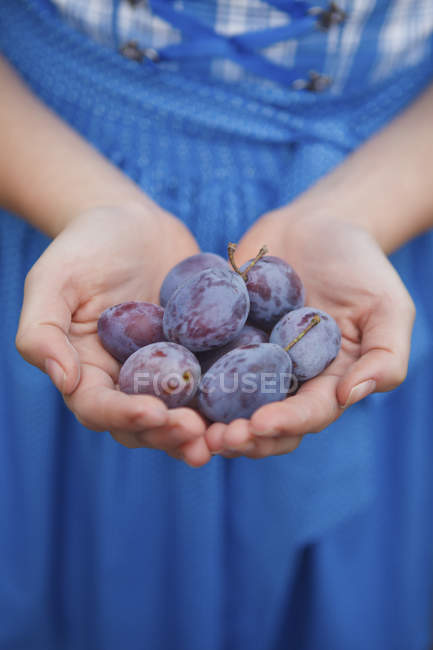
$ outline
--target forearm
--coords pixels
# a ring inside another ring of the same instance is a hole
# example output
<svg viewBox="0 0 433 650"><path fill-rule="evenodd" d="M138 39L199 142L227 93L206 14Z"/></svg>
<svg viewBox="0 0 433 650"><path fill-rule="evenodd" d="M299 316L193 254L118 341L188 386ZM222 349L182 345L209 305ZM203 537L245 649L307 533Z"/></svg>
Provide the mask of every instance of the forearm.
<svg viewBox="0 0 433 650"><path fill-rule="evenodd" d="M296 200L292 205L299 214L319 214L326 218L330 215L350 221L370 231L386 253L390 253L409 240L433 226L433 85L428 90L408 109L388 126L369 140L332 172Z"/></svg>
<svg viewBox="0 0 433 650"><path fill-rule="evenodd" d="M43 104L29 91L6 61L0 57L0 86L3 100L0 104L0 206L21 216L37 228L52 237L56 236L74 216L87 209L104 205L121 206L130 203L143 203L143 207L156 208L155 204L125 175L109 162Z"/></svg>

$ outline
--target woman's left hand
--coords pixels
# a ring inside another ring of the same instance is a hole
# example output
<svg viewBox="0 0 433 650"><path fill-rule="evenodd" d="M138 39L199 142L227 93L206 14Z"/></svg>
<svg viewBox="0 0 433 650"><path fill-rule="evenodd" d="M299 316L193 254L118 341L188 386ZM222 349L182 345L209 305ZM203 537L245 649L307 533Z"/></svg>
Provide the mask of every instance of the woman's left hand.
<svg viewBox="0 0 433 650"><path fill-rule="evenodd" d="M306 287L306 304L326 311L337 321L342 333L342 347L337 357L323 373L302 385L297 393L281 402L275 402L259 408L249 420L239 419L227 425L217 423L210 426L206 436L210 450L231 457L244 455L254 459L291 452L298 446L304 434L319 432L338 418L345 409L375 391L388 391L398 386L406 377L410 348L411 335L415 312L414 304L399 276L373 237L366 230L347 221L331 217L298 214L292 205L264 215L246 234L237 249L237 262L241 263L254 256L263 244L268 244L269 254L283 258L295 268Z"/></svg>

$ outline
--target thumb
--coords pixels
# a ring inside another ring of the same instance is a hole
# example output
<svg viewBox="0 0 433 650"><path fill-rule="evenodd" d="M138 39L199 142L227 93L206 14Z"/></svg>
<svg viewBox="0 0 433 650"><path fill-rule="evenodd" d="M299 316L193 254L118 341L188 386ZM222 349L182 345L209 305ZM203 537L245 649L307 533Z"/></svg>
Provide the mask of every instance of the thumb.
<svg viewBox="0 0 433 650"><path fill-rule="evenodd" d="M39 261L30 271L27 276L24 287L24 297L19 326L16 337L16 347L24 359L48 374L55 385L64 394L71 394L79 383L80 375L80 366L78 354L68 338L72 312L75 308L73 292L64 290L61 284L60 275Z"/></svg>
<svg viewBox="0 0 433 650"><path fill-rule="evenodd" d="M339 382L337 388L337 400L343 409L359 401L374 391L383 392L392 390L401 384L406 377L410 352L411 335L415 313L415 308L411 299L408 294L403 301L383 300L369 315L362 327L361 356L349 369Z"/></svg>

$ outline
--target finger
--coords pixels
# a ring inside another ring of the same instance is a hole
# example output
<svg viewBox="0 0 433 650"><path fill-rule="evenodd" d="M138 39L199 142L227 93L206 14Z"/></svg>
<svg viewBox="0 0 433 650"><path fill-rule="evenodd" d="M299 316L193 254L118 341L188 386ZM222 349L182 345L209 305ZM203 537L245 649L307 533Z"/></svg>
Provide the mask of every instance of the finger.
<svg viewBox="0 0 433 650"><path fill-rule="evenodd" d="M250 422L245 419L238 419L229 424L224 432L223 441L225 446L223 454L227 457L236 457L243 456L256 459L263 458L274 455L284 454L294 450L300 444L301 436L280 437L257 437L252 435L250 429Z"/></svg>
<svg viewBox="0 0 433 650"><path fill-rule="evenodd" d="M317 377L303 384L296 394L280 402L275 402L262 407L253 414L250 422L251 432L258 437L263 437L279 435L294 436L321 431L340 416L342 412L339 406L336 396L336 387L340 378L329 373Z"/></svg>
<svg viewBox="0 0 433 650"><path fill-rule="evenodd" d="M209 450L213 453L217 453L223 449L223 435L227 425L218 422L210 425L206 432L205 437Z"/></svg>
<svg viewBox="0 0 433 650"><path fill-rule="evenodd" d="M167 423L162 425L134 432L130 432L111 430L110 432L113 438L121 444L129 448L149 448L162 450L176 458L180 458L182 455L178 448L184 443L193 440L204 434L206 430L204 420L196 413L190 409L184 408L180 408L167 411Z"/></svg>
<svg viewBox="0 0 433 650"><path fill-rule="evenodd" d="M164 426L143 431L136 434L137 438L141 441L143 446L148 446L161 449L168 452L173 451L185 443L196 439L206 433L206 425L204 419L197 413L189 408L178 408L167 411L167 421Z"/></svg>
<svg viewBox="0 0 433 650"><path fill-rule="evenodd" d="M37 264L27 275L24 288L24 298L16 340L16 347L25 360L48 374L55 385L63 394L70 394L78 384L80 377L80 366L78 353L69 341L67 334L69 330L71 319L71 314L76 306L75 297L72 291L64 291L59 284L59 277L49 269Z"/></svg>
<svg viewBox="0 0 433 650"><path fill-rule="evenodd" d="M133 433L117 432L112 431L110 434L116 442L127 448L132 449L146 448L163 451L171 457L184 462L184 456L177 446L177 448L173 447L168 449L163 449L157 445L155 446L149 444L145 444L140 438L140 437Z"/></svg>
<svg viewBox="0 0 433 650"><path fill-rule="evenodd" d="M101 369L87 364L82 364L81 380L76 390L69 396L65 397L65 402L83 425L90 429L98 431L122 431L126 433L137 433L142 430L165 425L168 420L168 408L157 398L145 395L129 395L115 389L112 381L108 374Z"/></svg>
<svg viewBox="0 0 433 650"><path fill-rule="evenodd" d="M415 309L411 300L408 296L403 300L382 299L371 312L365 322L360 325L362 333L360 358L351 365L340 381L337 387L337 397L341 407L346 408L375 390L381 392L392 390L402 383L406 377L410 351L411 336L415 314Z"/></svg>
<svg viewBox="0 0 433 650"><path fill-rule="evenodd" d="M211 454L206 443L204 436L202 436L197 439L186 443L178 448L181 453L184 461L190 466L196 468L201 467L211 460Z"/></svg>
<svg viewBox="0 0 433 650"><path fill-rule="evenodd" d="M301 443L303 436L284 436L286 437L255 438L254 447L244 453L246 457L257 460L273 456L284 455L293 452Z"/></svg>
<svg viewBox="0 0 433 650"><path fill-rule="evenodd" d="M244 456L250 459L258 460L273 456L282 455L293 452L301 443L303 436L277 436L275 437L254 437L236 450L224 450L221 455L227 458L235 458Z"/></svg>
<svg viewBox="0 0 433 650"><path fill-rule="evenodd" d="M242 456L242 454L241 452L226 450L222 450L218 455L228 459L238 458Z"/></svg>
<svg viewBox="0 0 433 650"><path fill-rule="evenodd" d="M114 440L123 446L132 449L142 448L146 446L139 440L136 434L127 432L117 431L109 431L110 434Z"/></svg>
<svg viewBox="0 0 433 650"><path fill-rule="evenodd" d="M222 441L224 449L231 451L243 451L247 449L249 443L251 443L251 436L249 428L249 420L240 418L231 422L226 428L223 434Z"/></svg>

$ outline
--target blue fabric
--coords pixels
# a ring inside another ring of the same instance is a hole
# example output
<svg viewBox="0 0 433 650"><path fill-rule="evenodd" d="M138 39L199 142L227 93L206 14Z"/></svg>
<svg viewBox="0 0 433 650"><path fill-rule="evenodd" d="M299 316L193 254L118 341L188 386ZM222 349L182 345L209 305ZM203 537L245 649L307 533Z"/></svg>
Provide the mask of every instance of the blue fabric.
<svg viewBox="0 0 433 650"><path fill-rule="evenodd" d="M163 0L152 0L151 5L152 11L178 29L190 36L188 40L178 44L170 45L157 52L161 60L174 60L186 58L221 57L229 59L256 74L277 82L288 84L299 78L300 71L296 69L288 70L267 60L254 50L288 39L298 37L304 32L311 31L317 23L317 18L307 14L310 6L302 0L279 7L291 15L292 11L299 19L282 27L270 28L229 37L218 34L200 21L182 12L176 10L170 3ZM302 72L308 77L308 69Z"/></svg>
<svg viewBox="0 0 433 650"><path fill-rule="evenodd" d="M20 359L13 345L26 273L49 241L12 214L0 213L0 283L2 366L0 381L0 650L240 650L380 650L427 650L431 629L433 546L432 424L433 306L428 282L433 272L433 237L432 232L405 246L391 258L415 300L418 311L408 380L393 394L369 397L320 435L308 436L294 454L260 461L213 459L208 466L195 471L156 451L124 449L107 435L90 432L77 423L45 376ZM289 202L406 106L433 78L432 60L428 57L381 83L368 85L362 64L343 95L298 93L282 85L272 90L258 83L233 86L126 60L64 24L48 2L41 0L8 0L0 14L0 46L37 95L162 205L186 222L203 249L223 253L228 240L236 241L263 212Z"/></svg>

